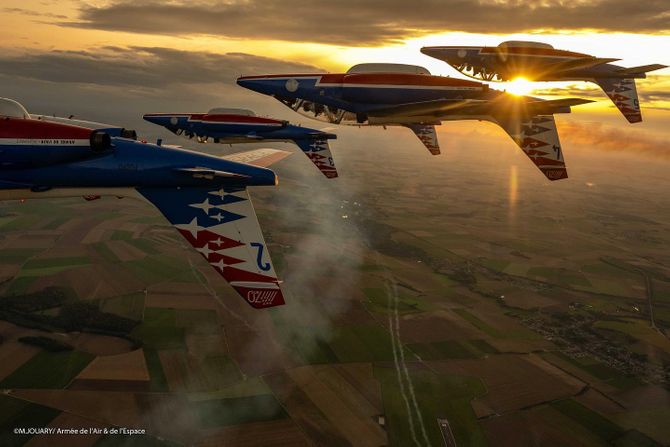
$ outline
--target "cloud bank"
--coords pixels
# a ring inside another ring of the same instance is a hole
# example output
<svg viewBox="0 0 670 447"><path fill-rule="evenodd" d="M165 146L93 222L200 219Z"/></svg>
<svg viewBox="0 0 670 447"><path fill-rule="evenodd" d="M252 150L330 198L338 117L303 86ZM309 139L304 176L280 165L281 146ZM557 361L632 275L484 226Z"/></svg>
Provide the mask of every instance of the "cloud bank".
<svg viewBox="0 0 670 447"><path fill-rule="evenodd" d="M670 3L666 0L648 0L642 3L625 0L566 1L560 0L547 0L540 2L532 0L417 0L410 2L403 0L374 0L363 2L352 0L341 0L325 4L314 0L288 0L281 2L262 2L258 0L231 2L196 0L192 1L120 0L98 7L87 5L81 6L79 18L61 24L67 26L113 31L170 35L213 35L231 38L246 38L312 42L353 46L367 46L431 33L451 31L482 33L504 33L582 30L641 33L657 33L670 32Z"/></svg>

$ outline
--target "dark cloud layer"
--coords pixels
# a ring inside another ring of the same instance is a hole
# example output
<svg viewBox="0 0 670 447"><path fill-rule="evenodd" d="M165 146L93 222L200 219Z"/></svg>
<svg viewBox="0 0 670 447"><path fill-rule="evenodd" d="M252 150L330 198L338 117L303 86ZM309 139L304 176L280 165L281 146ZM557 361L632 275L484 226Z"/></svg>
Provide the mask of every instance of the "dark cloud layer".
<svg viewBox="0 0 670 447"><path fill-rule="evenodd" d="M57 51L25 54L20 56L0 56L0 75L35 79L53 82L60 82L91 84L109 86L130 86L150 89L182 84L231 83L242 74L271 72L276 71L316 71L316 68L307 65L241 53L228 53L223 55L204 52L190 52L166 48L144 47L123 48L115 47L104 47L99 52L79 51Z"/></svg>
<svg viewBox="0 0 670 447"><path fill-rule="evenodd" d="M3 8L2 12L10 14L18 14L27 16L36 17L56 19L65 19L68 17L61 14L57 14L42 12L21 8Z"/></svg>
<svg viewBox="0 0 670 447"><path fill-rule="evenodd" d="M158 128L141 120L142 113L178 111L205 111L213 107L243 107L281 117L292 114L290 110L270 98L239 87L233 81L241 74L262 73L276 71L316 71L315 67L241 53L216 54L204 52L191 52L162 48L131 48L105 47L94 52L78 51L29 52L18 56L0 55L0 97L11 97L23 103L30 112L67 116L71 114L85 119L118 124L138 129L143 135L153 138L161 134Z"/></svg>
<svg viewBox="0 0 670 447"><path fill-rule="evenodd" d="M82 6L80 19L65 25L105 30L174 35L203 34L240 38L269 39L330 43L348 45L368 45L432 32L455 31L490 33L508 33L544 30L571 30L592 29L622 32L670 32L670 3L666 0L647 0L643 2L624 0L565 1L561 0L510 0L506 1L490 0L373 0L369 1L345 0L324 3L316 0L288 0L281 2L253 0L238 2L221 2L187 1L161 2L154 0L121 0L102 7Z"/></svg>

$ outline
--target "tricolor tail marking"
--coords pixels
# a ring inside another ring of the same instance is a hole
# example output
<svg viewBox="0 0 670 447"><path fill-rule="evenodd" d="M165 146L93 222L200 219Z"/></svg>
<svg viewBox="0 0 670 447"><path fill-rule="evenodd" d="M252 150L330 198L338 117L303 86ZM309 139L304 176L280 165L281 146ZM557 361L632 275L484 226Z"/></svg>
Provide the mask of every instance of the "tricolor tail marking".
<svg viewBox="0 0 670 447"><path fill-rule="evenodd" d="M334 178L338 177L337 171L327 139L302 139L300 140L294 140L295 142L315 166L320 170L322 174L328 178Z"/></svg>
<svg viewBox="0 0 670 447"><path fill-rule="evenodd" d="M637 93L635 80L631 78L604 78L595 80L626 119L631 123L642 122L641 112Z"/></svg>
<svg viewBox="0 0 670 447"><path fill-rule="evenodd" d="M498 122L514 140L528 157L549 180L560 180L568 177L556 126L553 115L538 115L519 121L507 118L507 120L501 119Z"/></svg>
<svg viewBox="0 0 670 447"><path fill-rule="evenodd" d="M264 308L284 304L284 298L261 231L254 209L246 189L234 188L184 188L178 189L156 188L141 188L137 190L158 208L180 233L207 261L253 308Z"/></svg>
<svg viewBox="0 0 670 447"><path fill-rule="evenodd" d="M429 151L433 155L440 155L440 149L434 125L414 124L409 124L405 126L412 130L419 139Z"/></svg>

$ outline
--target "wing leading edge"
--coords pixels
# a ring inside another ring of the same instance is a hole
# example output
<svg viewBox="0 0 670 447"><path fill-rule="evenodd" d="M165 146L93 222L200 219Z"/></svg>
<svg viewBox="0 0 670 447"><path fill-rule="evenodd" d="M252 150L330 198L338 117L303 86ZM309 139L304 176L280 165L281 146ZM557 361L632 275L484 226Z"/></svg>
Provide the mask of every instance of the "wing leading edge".
<svg viewBox="0 0 670 447"><path fill-rule="evenodd" d="M180 233L237 292L254 308L264 308L282 305L285 301L252 204L246 189L242 188L188 188L138 188L138 192L159 209L169 222L175 226Z"/></svg>

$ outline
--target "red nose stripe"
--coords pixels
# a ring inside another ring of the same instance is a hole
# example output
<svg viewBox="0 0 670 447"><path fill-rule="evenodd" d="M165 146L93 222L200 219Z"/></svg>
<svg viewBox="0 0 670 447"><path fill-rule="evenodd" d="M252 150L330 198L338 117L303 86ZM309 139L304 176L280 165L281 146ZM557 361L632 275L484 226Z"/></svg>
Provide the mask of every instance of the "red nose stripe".
<svg viewBox="0 0 670 447"><path fill-rule="evenodd" d="M10 118L2 118L0 121L0 138L40 139L88 139L92 132L90 129L74 126L56 123L47 122L39 120Z"/></svg>

